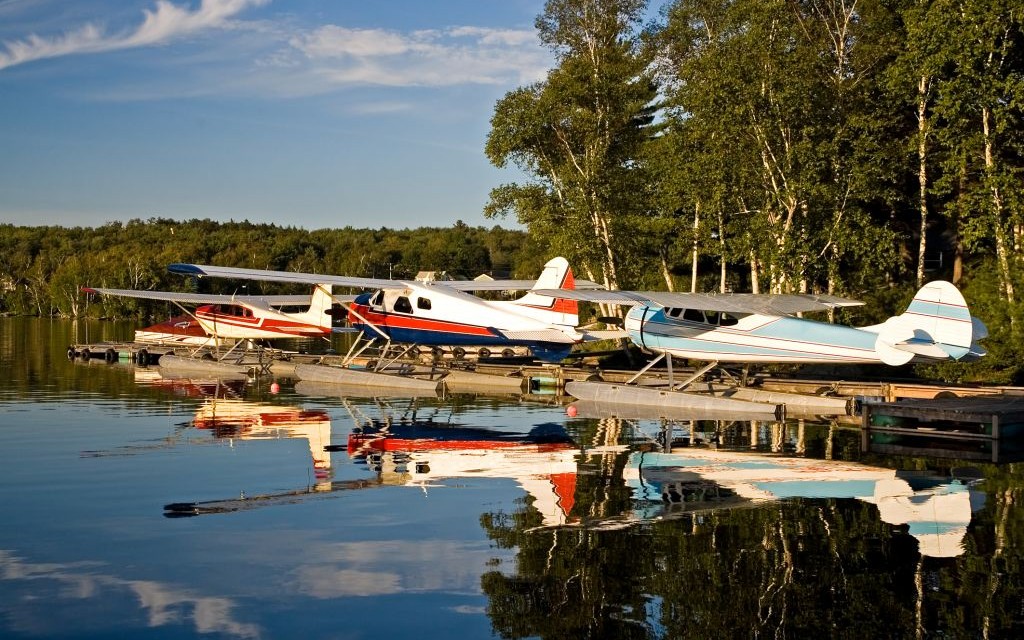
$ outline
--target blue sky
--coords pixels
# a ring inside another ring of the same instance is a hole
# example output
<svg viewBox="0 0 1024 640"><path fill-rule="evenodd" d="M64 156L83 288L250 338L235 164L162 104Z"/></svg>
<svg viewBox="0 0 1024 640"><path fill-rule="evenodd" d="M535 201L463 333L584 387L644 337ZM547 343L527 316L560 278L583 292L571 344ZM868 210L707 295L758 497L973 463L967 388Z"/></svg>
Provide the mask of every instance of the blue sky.
<svg viewBox="0 0 1024 640"><path fill-rule="evenodd" d="M543 8L543 0L74 0L0 0L0 222L91 226L134 218L244 220L310 228L446 226L460 219L471 225L493 225L480 214L492 187L522 176L492 167L482 152L495 104L507 91L543 78L553 59L537 40L533 22Z"/></svg>

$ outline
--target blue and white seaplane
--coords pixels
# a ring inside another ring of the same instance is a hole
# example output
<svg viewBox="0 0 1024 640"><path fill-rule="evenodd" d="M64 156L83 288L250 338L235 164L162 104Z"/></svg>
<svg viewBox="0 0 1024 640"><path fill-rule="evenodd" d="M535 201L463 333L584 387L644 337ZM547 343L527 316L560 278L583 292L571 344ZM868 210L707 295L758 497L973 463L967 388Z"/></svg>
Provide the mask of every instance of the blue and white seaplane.
<svg viewBox="0 0 1024 640"><path fill-rule="evenodd" d="M977 343L989 335L983 322L971 315L960 291L949 282L935 281L922 286L904 312L874 326L853 327L806 319L797 314L861 305L861 302L827 295L714 294L628 291L567 291L539 290L536 294L631 307L623 325L631 341L645 351L659 355L630 382L634 382L651 367L666 358L672 389L681 389L721 363L866 364L902 365L913 362L970 361L982 357L986 351ZM618 398L605 387L572 382L566 391L584 400L624 401L635 394L630 390ZM671 380L672 357L704 361L708 364L677 385Z"/></svg>
<svg viewBox="0 0 1024 640"><path fill-rule="evenodd" d="M548 262L538 280L395 280L173 263L167 269L181 275L309 284L371 290L348 300L337 300L347 312L349 323L360 332L365 341L358 351L350 351L350 358L357 355L370 344L383 342L385 350L394 342L405 346L400 356L420 346L454 346L457 350L469 346L501 350L525 346L541 361L557 362L566 357L574 346L589 336L578 330L578 306L575 300L557 296L537 295L536 289L576 290L577 286L598 287L594 283L576 282L566 259L558 257ZM492 301L472 295L469 291L513 291L528 291L516 300Z"/></svg>

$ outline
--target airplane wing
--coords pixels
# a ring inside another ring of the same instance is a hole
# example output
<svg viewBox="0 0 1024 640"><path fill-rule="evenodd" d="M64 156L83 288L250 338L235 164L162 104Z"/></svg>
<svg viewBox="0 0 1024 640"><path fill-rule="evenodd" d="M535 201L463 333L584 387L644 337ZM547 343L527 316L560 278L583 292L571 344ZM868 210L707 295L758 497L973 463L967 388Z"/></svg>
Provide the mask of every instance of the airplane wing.
<svg viewBox="0 0 1024 640"><path fill-rule="evenodd" d="M742 314L787 315L803 312L821 311L839 307L860 306L863 302L827 295L799 294L760 294L738 293L726 294L628 291L550 290L534 290L541 295L600 303L633 306L643 304L655 306L684 308Z"/></svg>
<svg viewBox="0 0 1024 640"><path fill-rule="evenodd" d="M170 272L189 276L230 278L313 284L325 284L362 289L384 289L405 288L413 281L290 272L176 263L168 266ZM433 286L440 286L461 291L483 291L528 290L536 285L536 280L492 280L488 281L464 280L438 280L427 283ZM575 287L583 289L600 289L601 285L585 280L576 280Z"/></svg>
<svg viewBox="0 0 1024 640"><path fill-rule="evenodd" d="M233 296L227 295L203 294L195 293L137 290L83 287L82 292L93 293L123 297L127 297L174 302L188 304L218 304L232 301Z"/></svg>
<svg viewBox="0 0 1024 640"><path fill-rule="evenodd" d="M252 280L331 285L364 289L396 288L405 286L405 282L385 279L278 271L190 264L182 263L175 263L168 266L170 272L189 276L231 278Z"/></svg>
<svg viewBox="0 0 1024 640"><path fill-rule="evenodd" d="M310 305L310 294L275 295L259 296L248 295L210 294L158 291L83 287L82 291L89 293L174 302L185 304L217 304L246 303L261 307L272 306L303 305ZM338 301L354 301L354 296L334 296Z"/></svg>
<svg viewBox="0 0 1024 640"><path fill-rule="evenodd" d="M564 344L573 344L578 341L564 332L556 329L550 329L546 330L519 331L507 330L497 330L506 338L514 340L518 340L542 342L548 342Z"/></svg>

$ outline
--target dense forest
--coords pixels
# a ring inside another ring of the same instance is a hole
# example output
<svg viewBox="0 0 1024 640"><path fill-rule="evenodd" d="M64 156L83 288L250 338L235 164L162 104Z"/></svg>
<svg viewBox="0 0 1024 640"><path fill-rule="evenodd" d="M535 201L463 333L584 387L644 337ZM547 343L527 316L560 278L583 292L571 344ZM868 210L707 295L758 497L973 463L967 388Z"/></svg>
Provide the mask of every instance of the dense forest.
<svg viewBox="0 0 1024 640"><path fill-rule="evenodd" d="M309 230L246 222L220 223L208 220L173 221L166 218L109 223L98 228L30 227L0 226L0 312L23 315L126 317L147 316L164 309L167 303L115 297L87 299L81 291L82 286L154 290L183 290L201 286L204 292L230 293L243 284L213 280L197 281L168 273L168 263L186 262L383 278L412 278L421 270L445 271L450 277L472 277L484 273L508 277L536 277L548 257L542 248L528 242L525 232L496 227L489 229L469 227L460 222L449 228L424 228L412 230L360 229ZM249 293L278 293L281 287L272 283L246 282Z"/></svg>
<svg viewBox="0 0 1024 640"><path fill-rule="evenodd" d="M647 0L549 0L535 22L538 36L556 58L545 80L512 90L496 103L484 152L494 166L519 168L525 179L493 188L485 215L518 220L526 231L456 225L450 228L306 230L240 222L137 220L88 229L0 226L0 312L23 314L123 316L153 311L138 301L103 300L84 306L80 285L162 289L197 286L166 274L165 264L178 261L381 277L409 277L421 270L444 270L456 275L534 276L548 257L564 254L580 275L616 288L706 291L825 292L864 300L868 305L831 319L865 325L902 311L917 287L929 279L951 279L990 329L989 357L976 365L933 368L928 373L950 379L1021 380L1024 196L1024 7L1011 0L676 0L659 7L654 21Z"/></svg>

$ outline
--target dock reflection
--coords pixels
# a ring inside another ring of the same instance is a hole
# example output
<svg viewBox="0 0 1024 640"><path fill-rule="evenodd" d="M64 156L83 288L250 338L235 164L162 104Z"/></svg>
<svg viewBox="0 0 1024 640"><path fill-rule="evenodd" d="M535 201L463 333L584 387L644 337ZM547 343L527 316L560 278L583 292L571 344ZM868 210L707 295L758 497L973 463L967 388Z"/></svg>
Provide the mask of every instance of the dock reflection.
<svg viewBox="0 0 1024 640"><path fill-rule="evenodd" d="M804 425L727 421L730 429L747 431L746 441L753 446L767 433L771 452L720 447L721 434L699 430L699 424L722 426L724 421L660 422L660 440L636 441L618 418L601 420L602 430L580 443L566 423L542 423L520 428L491 428L459 424L417 411L414 399L404 411L389 411L386 404L375 405L382 415L370 419L359 405L344 401L354 422L344 445L331 443L331 420L325 411L209 397L197 410L192 425L219 438L302 438L308 441L317 477L316 486L259 496L167 505L168 516L231 512L301 499L303 495L319 495L389 486L412 487L427 492L476 480L510 479L523 490L533 526L614 529L680 517L692 513L761 506L770 502L812 500L854 500L873 505L881 522L904 529L915 541L922 557L953 557L963 553L963 541L973 514L984 506L984 494L968 482L921 472L908 473L859 463L783 454L786 429L791 427L803 438ZM605 478L600 485L622 487L629 497L608 501L608 495L589 495L591 485L579 482L580 476L593 476L595 466ZM331 482L331 452L346 451L351 468L344 481ZM673 447L673 443L709 443L713 446ZM794 449L806 448L801 440Z"/></svg>
<svg viewBox="0 0 1024 640"><path fill-rule="evenodd" d="M199 398L243 398L249 383L248 377L194 377L176 376L162 372L157 368L133 368L134 383L138 386L160 389L178 397Z"/></svg>

